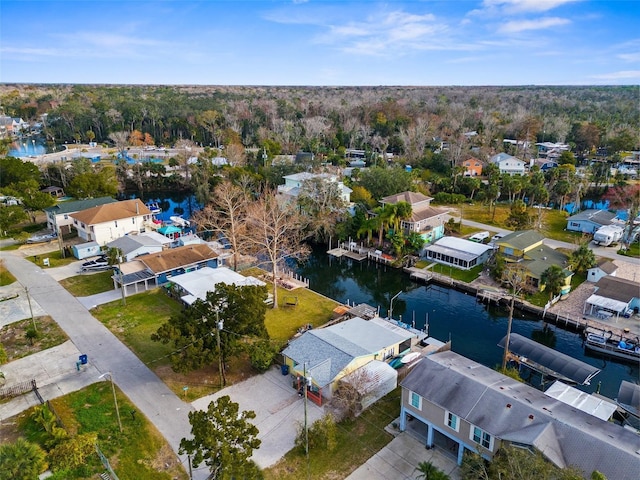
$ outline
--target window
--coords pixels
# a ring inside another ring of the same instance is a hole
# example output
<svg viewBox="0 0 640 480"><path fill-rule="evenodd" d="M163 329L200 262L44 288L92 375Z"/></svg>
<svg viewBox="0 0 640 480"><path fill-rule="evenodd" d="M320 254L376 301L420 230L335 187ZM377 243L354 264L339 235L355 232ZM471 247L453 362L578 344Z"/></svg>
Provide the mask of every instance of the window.
<svg viewBox="0 0 640 480"><path fill-rule="evenodd" d="M485 448L491 450L492 448L492 439L491 435L479 428L474 426L471 431L470 439L475 443L480 445Z"/></svg>
<svg viewBox="0 0 640 480"><path fill-rule="evenodd" d="M422 399L420 395L416 393L411 391L409 394L409 397L410 405L415 408L419 410L421 410L421 401Z"/></svg>
<svg viewBox="0 0 640 480"><path fill-rule="evenodd" d="M446 413L445 411L445 422L447 426L455 431L459 431L459 419L456 415L452 413L447 411Z"/></svg>

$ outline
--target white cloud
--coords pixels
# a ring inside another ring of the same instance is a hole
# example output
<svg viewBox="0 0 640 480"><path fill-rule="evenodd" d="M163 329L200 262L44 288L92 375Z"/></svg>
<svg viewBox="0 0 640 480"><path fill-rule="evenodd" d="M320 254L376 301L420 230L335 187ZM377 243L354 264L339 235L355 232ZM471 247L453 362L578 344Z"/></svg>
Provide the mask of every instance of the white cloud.
<svg viewBox="0 0 640 480"><path fill-rule="evenodd" d="M624 61L629 62L640 62L640 52L637 52L633 53L622 53L617 55L617 57Z"/></svg>
<svg viewBox="0 0 640 480"><path fill-rule="evenodd" d="M561 6L581 0L484 0L483 5L484 8L490 10L499 9L507 13L541 12L548 11Z"/></svg>
<svg viewBox="0 0 640 480"><path fill-rule="evenodd" d="M507 22L499 27L499 32L504 33L517 33L525 31L538 30L546 29L563 25L570 23L570 20L557 17L547 17L545 18L530 20L515 20Z"/></svg>
<svg viewBox="0 0 640 480"><path fill-rule="evenodd" d="M640 79L640 70L628 70L624 71L620 71L607 73L606 74L592 75L592 78L603 80L619 80Z"/></svg>

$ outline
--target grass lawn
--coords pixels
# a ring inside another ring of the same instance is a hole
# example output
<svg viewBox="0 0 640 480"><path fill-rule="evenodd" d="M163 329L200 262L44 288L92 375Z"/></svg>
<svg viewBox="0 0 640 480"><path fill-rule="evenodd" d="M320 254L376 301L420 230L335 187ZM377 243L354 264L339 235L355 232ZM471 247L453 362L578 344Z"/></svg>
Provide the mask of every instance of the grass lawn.
<svg viewBox="0 0 640 480"><path fill-rule="evenodd" d="M639 258L640 256L640 242L636 242L632 244L631 244L627 250L618 250L618 254L627 256L632 257Z"/></svg>
<svg viewBox="0 0 640 480"><path fill-rule="evenodd" d="M108 271L79 275L61 280L59 283L74 296L79 297L92 295L108 291L113 289L112 270L106 270Z"/></svg>
<svg viewBox="0 0 640 480"><path fill-rule="evenodd" d="M328 322L332 317L333 309L337 307L339 303L331 299L322 296L306 288L300 288L290 291L278 287L279 309L268 309L265 316L265 324L270 337L274 340L285 342L291 338L302 325L311 324L316 327ZM297 306L285 306L285 297L290 298L297 297Z"/></svg>
<svg viewBox="0 0 640 480"><path fill-rule="evenodd" d="M4 262L0 261L0 286L6 286L11 284L15 282L16 280L14 276L4 267Z"/></svg>
<svg viewBox="0 0 640 480"><path fill-rule="evenodd" d="M469 270L465 270L440 264L436 264L431 270L436 273L451 277L453 279L469 283L476 279L479 275L483 269L484 265L478 265Z"/></svg>
<svg viewBox="0 0 640 480"><path fill-rule="evenodd" d="M317 447L309 450L309 475L307 475L307 465L304 450L295 448L286 454L282 460L272 467L264 471L266 480L295 480L303 478L312 478L316 480L329 480L344 478L378 452L394 438L383 429L398 417L400 412L400 388L398 388L377 402L364 412L357 419L345 421L337 424L336 448L332 451L328 451L323 447Z"/></svg>
<svg viewBox="0 0 640 480"><path fill-rule="evenodd" d="M32 321L30 318L9 324L3 327L0 331L0 343L4 346L9 362L64 343L68 338L55 321L49 316L35 317L35 325L39 336L31 342L26 335L27 330L32 327Z"/></svg>
<svg viewBox="0 0 640 480"><path fill-rule="evenodd" d="M54 250L53 250L44 254L40 254L36 256L28 256L24 258L28 260L41 266L44 258L49 258L49 266L53 268L63 266L77 261L79 260L71 255L63 259L61 252L57 248L57 242Z"/></svg>
<svg viewBox="0 0 640 480"><path fill-rule="evenodd" d="M93 432L97 434L99 447L120 479L150 480L163 479L169 480L176 479L186 480L188 475L167 443L157 430L141 413L131 414L135 407L122 392L117 389L117 400L122 421L123 433L119 431L110 381L103 381L92 385L80 391L52 400L51 403L70 435ZM63 478L76 479L96 478L99 474L105 471L97 454L92 454L84 465L70 472ZM20 415L18 424L24 436L29 440L42 444L44 431L28 417L30 410Z"/></svg>

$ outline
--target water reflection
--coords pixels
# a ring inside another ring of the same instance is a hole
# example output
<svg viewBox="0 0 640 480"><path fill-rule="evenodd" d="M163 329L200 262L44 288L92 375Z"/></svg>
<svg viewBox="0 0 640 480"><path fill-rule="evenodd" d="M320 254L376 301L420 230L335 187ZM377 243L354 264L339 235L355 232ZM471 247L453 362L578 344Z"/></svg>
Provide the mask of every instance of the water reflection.
<svg viewBox="0 0 640 480"><path fill-rule="evenodd" d="M337 259L327 255L324 248L315 248L308 260L297 267L297 272L310 280L310 285L313 290L343 303L366 303L379 308L382 316L387 314L391 298L400 291L404 292L393 302L393 317L422 329L428 323L430 334L441 340L452 340L453 350L489 367L494 367L501 362L502 351L497 345L506 333L509 313L504 309L479 303L474 296L443 287L433 285L429 286L412 282L407 275L399 270L374 263L360 263L347 259ZM596 376L592 385L579 387L584 391L593 392L601 381L601 393L615 399L621 380L636 382L640 373L637 367L585 355L580 335L544 323L538 318L516 311L514 315L513 331L601 369L601 373Z"/></svg>

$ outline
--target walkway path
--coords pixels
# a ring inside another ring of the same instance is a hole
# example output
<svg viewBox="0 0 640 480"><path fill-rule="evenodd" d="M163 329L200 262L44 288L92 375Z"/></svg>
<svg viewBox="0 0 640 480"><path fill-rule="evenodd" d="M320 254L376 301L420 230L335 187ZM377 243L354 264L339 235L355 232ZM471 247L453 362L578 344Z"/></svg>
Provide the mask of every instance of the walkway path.
<svg viewBox="0 0 640 480"><path fill-rule="evenodd" d="M27 288L34 299L63 329L80 352L88 355L90 365L100 374L111 371L115 382L144 415L153 423L177 454L180 440L191 435L187 415L193 408L178 398L165 384L103 325L89 313L85 307L42 269L23 258L19 252L2 252L2 256L9 271ZM205 468L194 471L194 478L203 480L207 476Z"/></svg>

